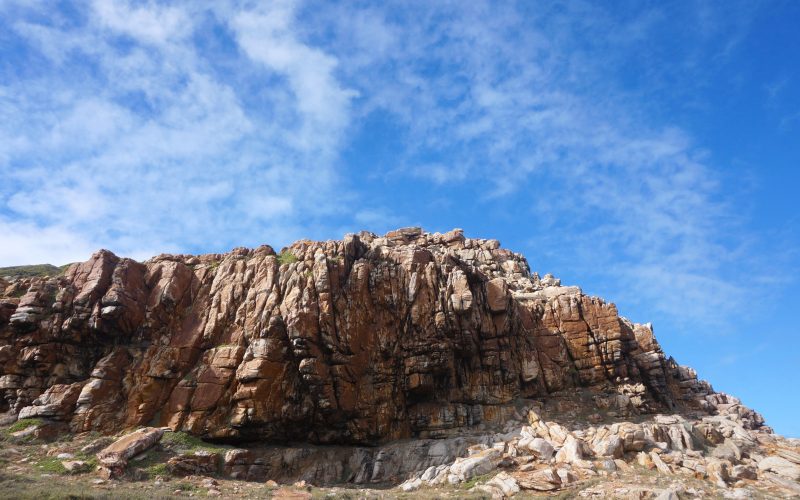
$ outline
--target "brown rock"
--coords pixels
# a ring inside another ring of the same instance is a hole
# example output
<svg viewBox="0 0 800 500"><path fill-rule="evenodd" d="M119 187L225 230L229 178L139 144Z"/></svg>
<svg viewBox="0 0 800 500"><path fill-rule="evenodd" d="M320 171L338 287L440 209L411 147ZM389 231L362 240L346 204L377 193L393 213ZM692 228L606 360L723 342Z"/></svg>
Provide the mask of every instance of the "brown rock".
<svg viewBox="0 0 800 500"><path fill-rule="evenodd" d="M193 453L180 455L169 459L167 463L168 470L174 475L182 476L193 475L204 475L218 473L221 455L204 451L198 451Z"/></svg>
<svg viewBox="0 0 800 500"><path fill-rule="evenodd" d="M334 242L297 241L279 259L271 248L235 249L229 253L197 256L160 255L141 264L100 250L84 263L72 265L62 278L36 278L5 285L0 318L0 413L46 417L67 423L74 432L97 430L108 433L144 425L162 425L197 435L235 441L374 444L406 437L445 437L469 426L488 425L507 420L519 398L545 398L549 393L581 387L605 387L609 411L645 413L673 410L734 413L750 430L763 428L760 416L698 381L694 372L665 357L649 326L633 324L619 316L614 305L530 272L526 259L491 240L467 239L460 229L433 235L416 228L404 228L381 237L364 232ZM624 452L643 450L647 442L641 428L618 430ZM566 436L553 426L554 436L541 436L560 446ZM19 287L26 293L12 302L8 294ZM250 465L243 475L258 476L264 472ZM685 435L670 440L691 449Z"/></svg>

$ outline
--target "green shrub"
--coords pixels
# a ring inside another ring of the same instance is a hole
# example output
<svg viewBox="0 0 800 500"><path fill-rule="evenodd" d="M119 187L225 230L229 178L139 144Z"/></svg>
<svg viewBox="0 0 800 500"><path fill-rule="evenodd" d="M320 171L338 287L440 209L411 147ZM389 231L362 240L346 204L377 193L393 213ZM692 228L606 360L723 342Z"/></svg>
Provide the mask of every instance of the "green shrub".
<svg viewBox="0 0 800 500"><path fill-rule="evenodd" d="M282 252L278 255L277 259L280 265L287 264L291 264L297 262L298 258L290 251L287 250Z"/></svg>
<svg viewBox="0 0 800 500"><path fill-rule="evenodd" d="M176 485L177 489L181 490L182 491L191 491L197 489L197 487L190 483L182 482L177 484Z"/></svg>

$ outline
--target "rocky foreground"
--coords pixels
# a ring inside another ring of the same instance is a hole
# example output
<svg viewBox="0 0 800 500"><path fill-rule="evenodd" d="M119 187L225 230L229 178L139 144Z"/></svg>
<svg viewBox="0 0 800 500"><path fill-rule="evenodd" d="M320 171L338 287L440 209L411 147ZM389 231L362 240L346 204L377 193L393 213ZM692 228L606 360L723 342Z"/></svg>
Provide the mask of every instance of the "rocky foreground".
<svg viewBox="0 0 800 500"><path fill-rule="evenodd" d="M531 272L525 259L490 240L465 238L460 229L438 235L407 227L380 237L366 232L327 242L298 241L278 254L269 246L201 256L161 255L142 263L101 251L57 277L22 277L0 280L0 405L3 447L0 453L0 489L14 496L39 495L37 483L55 475L90 497L114 489L114 496L201 494L227 496L500 497L560 494L579 497L682 498L710 497L765 498L800 496L800 442L774 435L758 414L697 378L695 372L664 355L649 325L634 324L619 316L614 305Z"/></svg>

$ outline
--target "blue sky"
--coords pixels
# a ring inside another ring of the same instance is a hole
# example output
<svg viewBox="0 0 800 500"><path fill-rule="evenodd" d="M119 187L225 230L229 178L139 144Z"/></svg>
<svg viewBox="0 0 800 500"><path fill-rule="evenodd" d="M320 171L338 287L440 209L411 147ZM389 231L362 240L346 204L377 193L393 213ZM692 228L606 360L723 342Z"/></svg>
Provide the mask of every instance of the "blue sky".
<svg viewBox="0 0 800 500"><path fill-rule="evenodd" d="M213 252L266 243L279 247L299 238L329 239L364 228L380 233L399 226L420 225L433 232L462 227L469 236L492 237L527 256L532 267L615 302L622 314L638 322L651 321L666 352L757 410L781 433L800 437L800 338L794 309L800 305L800 212L796 205L800 176L800 3L796 2L352 2L69 2L0 0L0 265L84 260L99 247L141 259L163 252Z"/></svg>

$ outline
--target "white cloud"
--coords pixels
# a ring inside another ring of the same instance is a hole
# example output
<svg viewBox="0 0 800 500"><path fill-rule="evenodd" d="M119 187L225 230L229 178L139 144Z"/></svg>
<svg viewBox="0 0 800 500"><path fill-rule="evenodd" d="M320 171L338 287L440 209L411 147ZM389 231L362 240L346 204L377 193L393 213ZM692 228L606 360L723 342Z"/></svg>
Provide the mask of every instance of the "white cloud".
<svg viewBox="0 0 800 500"><path fill-rule="evenodd" d="M689 134L664 119L658 106L672 96L692 95L708 70L699 63L729 50L726 21L719 21L720 32L709 33L708 19L686 15L687 36L698 37L685 60L662 61L656 48L645 46L675 13L657 7L621 17L599 5L575 2L557 7L544 4L533 6L472 2L467 5L392 5L381 15L370 10L371 22L390 33L373 59L361 54L368 51L351 32L349 10L335 7L318 12L324 26L332 25L342 74L365 98L364 107L372 112L385 113L401 123L407 147L390 176L401 172L439 184L442 196L452 196L461 182L485 186L486 201L529 192L530 226L521 221L521 230L530 231L533 253L552 247L560 264L612 284L611 297L650 304L666 312L680 311L690 320L717 320L733 313L746 297L744 287L730 272L746 242L727 237L735 233L736 215L720 192L717 169ZM641 77L649 94L632 93L619 78L632 62L646 69ZM737 15L732 37L739 40L746 28ZM675 83L671 73L687 77L685 81Z"/></svg>
<svg viewBox="0 0 800 500"><path fill-rule="evenodd" d="M287 243L286 238L302 236L315 220L337 209L337 176L332 169L342 131L349 123L350 92L338 83L334 74L336 59L298 39L289 17L292 11L262 11L245 22L236 17L239 8L215 3L212 7L97 1L78 18L68 22L44 8L29 18L25 9L15 10L14 33L44 56L26 77L9 78L0 88L0 161L0 172L6 181L0 187L0 212L18 233L13 245L6 245L0 263L30 261L48 253L29 251L37 240L63 239L67 254L104 247L129 255L188 249L223 250L243 244ZM255 68L249 59L222 60L203 51L192 36L198 22L212 20L222 28L244 23L246 40L270 71L286 79L278 80ZM258 52L262 22L268 41L278 44L273 52ZM237 82L253 83L255 74L265 82L254 94L239 89ZM63 253L43 243L56 261Z"/></svg>
<svg viewBox="0 0 800 500"><path fill-rule="evenodd" d="M92 242L85 240L79 235L67 227L51 226L42 227L35 224L15 222L0 218L0 232L3 236L3 242L0 246L0 266L24 265L34 263L49 263L57 265L86 260L91 253L98 249Z"/></svg>
<svg viewBox="0 0 800 500"><path fill-rule="evenodd" d="M303 118L303 126L296 138L297 144L301 149L313 149L326 151L328 147L335 146L339 134L348 123L350 103L356 92L343 87L334 75L338 60L323 51L300 42L297 38L294 23L295 1L278 1L236 14L231 23L239 43L247 55L253 60L263 64L271 70L285 77L288 81L295 99L295 108Z"/></svg>
<svg viewBox="0 0 800 500"><path fill-rule="evenodd" d="M127 35L144 42L158 44L179 41L189 35L192 30L192 19L185 11L177 7L164 6L152 1L148 1L142 6L133 6L128 1L112 0L93 0L92 5L96 18L101 25L117 33Z"/></svg>

